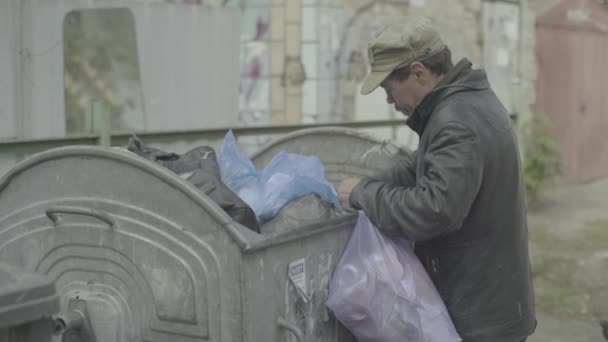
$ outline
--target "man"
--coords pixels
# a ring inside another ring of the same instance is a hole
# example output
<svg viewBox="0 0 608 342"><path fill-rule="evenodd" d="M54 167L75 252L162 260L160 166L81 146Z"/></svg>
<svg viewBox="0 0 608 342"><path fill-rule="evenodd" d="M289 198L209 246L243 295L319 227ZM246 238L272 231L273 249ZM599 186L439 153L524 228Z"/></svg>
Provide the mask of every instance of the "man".
<svg viewBox="0 0 608 342"><path fill-rule="evenodd" d="M532 333L536 325L527 241L527 224L521 166L516 139L507 111L493 92L483 70L471 70L471 63L465 58L453 67L450 51L427 18L406 18L398 24L388 25L370 45L368 50L371 72L363 85L362 94L367 94L380 86L386 91L388 103L408 116L406 123L420 136L418 150L408 156L400 156L393 167L374 177L345 180L337 187L343 206L365 211L377 228L390 233L398 232L415 243L415 251L429 274L446 305L456 328L465 342L521 342Z"/></svg>

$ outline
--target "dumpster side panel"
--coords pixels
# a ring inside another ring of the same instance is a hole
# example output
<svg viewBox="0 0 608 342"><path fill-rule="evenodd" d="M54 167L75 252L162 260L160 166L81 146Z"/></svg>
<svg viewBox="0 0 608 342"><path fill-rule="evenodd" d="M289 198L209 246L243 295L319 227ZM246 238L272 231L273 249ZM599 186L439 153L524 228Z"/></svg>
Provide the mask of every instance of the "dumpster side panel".
<svg viewBox="0 0 608 342"><path fill-rule="evenodd" d="M252 342L257 341L298 341L290 331L277 325L279 318L303 332L303 341L338 342L356 341L332 316L326 309L325 304L328 294L329 281L349 238L353 225L351 220L347 218L343 223L336 225L335 229L326 230L318 234L292 240L270 246L244 255L243 268L245 278L243 302L244 316L244 341ZM295 284L290 280L289 273L297 278ZM305 282L304 291L296 290L296 284L302 287Z"/></svg>
<svg viewBox="0 0 608 342"><path fill-rule="evenodd" d="M84 300L99 341L240 341L241 316L240 297L240 248L226 228L230 218L210 213L217 208L203 206L187 192L149 169L115 159L89 155L72 155L42 161L13 175L0 189L0 260L28 271L49 275L55 281L61 300L60 307L65 311L75 297Z"/></svg>
<svg viewBox="0 0 608 342"><path fill-rule="evenodd" d="M59 300L54 284L49 277L37 274L33 274L4 263L0 263L0 341L17 342L50 342L53 332L52 316L58 313Z"/></svg>
<svg viewBox="0 0 608 342"><path fill-rule="evenodd" d="M53 341L53 325L50 319L43 319L13 327L0 329L0 341L7 342L49 342Z"/></svg>

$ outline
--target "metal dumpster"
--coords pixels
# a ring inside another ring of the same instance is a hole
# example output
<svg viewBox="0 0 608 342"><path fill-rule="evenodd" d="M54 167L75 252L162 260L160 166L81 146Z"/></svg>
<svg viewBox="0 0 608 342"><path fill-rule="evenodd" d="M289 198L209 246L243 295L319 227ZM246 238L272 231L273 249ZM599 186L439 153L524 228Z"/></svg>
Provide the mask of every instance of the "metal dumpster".
<svg viewBox="0 0 608 342"><path fill-rule="evenodd" d="M51 319L52 315L56 314L59 308L59 302L53 281L48 276L26 272L9 265L0 263L0 341L21 342L41 342L50 341L53 334L54 325Z"/></svg>
<svg viewBox="0 0 608 342"><path fill-rule="evenodd" d="M326 178L336 186L340 180L350 177L361 177L368 176L379 170L386 168L390 165L393 156L401 150L407 153L406 149L388 141L381 141L352 129L329 127L323 128L301 130L285 136L256 152L252 157L255 166L259 169L263 167L281 150L293 153L318 156L322 161L325 167Z"/></svg>
<svg viewBox="0 0 608 342"><path fill-rule="evenodd" d="M56 285L64 318L77 308L86 323L77 325L80 341L128 342L141 341L351 341L352 337L327 312L324 305L332 272L343 250L356 219L355 215L338 215L324 220L302 217L297 226L276 230L269 234L257 234L235 222L203 193L168 170L122 150L91 147L68 147L47 151L25 160L0 179L0 260L23 270L48 276ZM262 166L278 150L318 155L328 166L328 177L333 183L350 174L369 174L373 169L388 164L391 156L381 143L350 130L325 129L300 132L289 135L254 155L255 165ZM334 154L318 141L328 138L332 147L348 145ZM63 328L69 331L70 325L64 319Z"/></svg>

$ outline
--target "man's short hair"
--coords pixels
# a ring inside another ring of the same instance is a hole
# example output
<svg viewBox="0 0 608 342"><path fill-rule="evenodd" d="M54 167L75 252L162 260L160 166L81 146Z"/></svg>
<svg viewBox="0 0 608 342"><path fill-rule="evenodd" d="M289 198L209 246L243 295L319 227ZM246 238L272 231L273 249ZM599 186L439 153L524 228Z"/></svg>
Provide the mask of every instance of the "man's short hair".
<svg viewBox="0 0 608 342"><path fill-rule="evenodd" d="M445 75L453 66L453 64L450 47L445 46L442 50L435 54L427 57L419 61L433 73L438 76ZM410 69L409 65L404 67L397 69L391 72L387 79L392 79L402 81L408 78L410 74Z"/></svg>

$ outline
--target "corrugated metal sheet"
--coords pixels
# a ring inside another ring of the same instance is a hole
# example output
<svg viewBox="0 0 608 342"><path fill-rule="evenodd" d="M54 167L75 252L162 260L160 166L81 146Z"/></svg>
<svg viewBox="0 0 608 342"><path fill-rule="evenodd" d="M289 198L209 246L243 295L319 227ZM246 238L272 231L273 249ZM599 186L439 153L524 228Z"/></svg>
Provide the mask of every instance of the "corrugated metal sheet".
<svg viewBox="0 0 608 342"><path fill-rule="evenodd" d="M14 29L17 24L16 19L12 14L16 7L15 4L4 0L0 0L0 98L0 138L13 138L18 137L19 125L17 113L17 108L18 98L15 84L16 80L15 69L18 54L15 48L15 40Z"/></svg>
<svg viewBox="0 0 608 342"><path fill-rule="evenodd" d="M59 136L65 135L64 111L63 38L63 20L70 11L86 9L126 7L132 12L135 23L145 111L145 128L150 130L198 128L217 126L228 126L236 123L238 110L239 50L239 10L234 8L207 9L201 6L189 6L163 3L119 0L94 1L86 0L0 0L20 3L22 8L21 33L24 51L22 59L23 71L24 138Z"/></svg>
<svg viewBox="0 0 608 342"><path fill-rule="evenodd" d="M562 181L571 183L591 180L596 178L608 176L608 140L604 137L608 131L608 69L602 66L608 58L608 29L608 11L592 0L567 0L537 20L537 31L538 77L536 110L546 114L556 122L555 132L558 139L562 166Z"/></svg>

